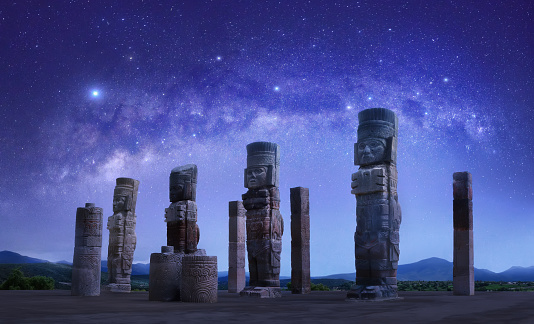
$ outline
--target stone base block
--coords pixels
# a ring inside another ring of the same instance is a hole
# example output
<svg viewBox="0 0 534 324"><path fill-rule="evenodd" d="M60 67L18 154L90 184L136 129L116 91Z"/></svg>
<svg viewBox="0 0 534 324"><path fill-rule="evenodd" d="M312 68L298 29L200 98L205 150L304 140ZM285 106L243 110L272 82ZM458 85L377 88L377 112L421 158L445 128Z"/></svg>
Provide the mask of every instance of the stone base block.
<svg viewBox="0 0 534 324"><path fill-rule="evenodd" d="M244 296L262 298L278 298L282 297L281 288L277 287L246 287L240 292L240 296Z"/></svg>
<svg viewBox="0 0 534 324"><path fill-rule="evenodd" d="M117 284L113 283L115 284L110 284L104 287L108 291L119 293L130 293L131 291L131 285L129 284Z"/></svg>
<svg viewBox="0 0 534 324"><path fill-rule="evenodd" d="M371 286L355 285L347 294L347 301L382 301L399 299L398 294L397 285L387 285Z"/></svg>

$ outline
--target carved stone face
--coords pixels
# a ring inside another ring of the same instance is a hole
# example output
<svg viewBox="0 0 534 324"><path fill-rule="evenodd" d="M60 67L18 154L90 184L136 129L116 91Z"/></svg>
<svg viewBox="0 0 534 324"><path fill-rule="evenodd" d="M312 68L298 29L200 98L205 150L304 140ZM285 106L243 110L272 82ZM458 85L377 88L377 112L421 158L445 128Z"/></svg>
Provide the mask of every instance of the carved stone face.
<svg viewBox="0 0 534 324"><path fill-rule="evenodd" d="M113 211L116 212L122 211L126 210L127 205L126 207L127 198L128 197L124 196L115 195L113 201Z"/></svg>
<svg viewBox="0 0 534 324"><path fill-rule="evenodd" d="M369 139L365 139L358 143L358 151L359 161L361 165L364 165L376 163L383 161L385 157L385 152L386 148L385 141L381 139L371 138L367 138Z"/></svg>
<svg viewBox="0 0 534 324"><path fill-rule="evenodd" d="M267 167L263 167L258 166L254 167L247 168L247 182L248 188L252 189L261 187L267 185Z"/></svg>
<svg viewBox="0 0 534 324"><path fill-rule="evenodd" d="M181 200L183 200L185 187L185 183L182 181L176 181L170 185L169 192L169 198L171 202L175 202Z"/></svg>

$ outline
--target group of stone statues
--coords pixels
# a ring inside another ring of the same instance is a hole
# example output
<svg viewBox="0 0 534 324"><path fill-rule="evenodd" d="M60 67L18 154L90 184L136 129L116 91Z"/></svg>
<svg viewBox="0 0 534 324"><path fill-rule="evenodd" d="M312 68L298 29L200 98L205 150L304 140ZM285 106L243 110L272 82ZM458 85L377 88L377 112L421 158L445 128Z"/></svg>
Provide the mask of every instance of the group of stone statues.
<svg viewBox="0 0 534 324"><path fill-rule="evenodd" d="M356 284L347 294L347 300L385 300L398 298L397 287L397 271L399 256L399 230L402 217L398 200L396 159L398 130L398 119L393 111L382 108L372 108L359 112L358 140L354 147L354 164L360 167L352 176L351 191L356 197L356 231L354 235L355 251ZM243 201L232 201L229 205L229 291L240 295L267 298L281 297L279 276L284 221L280 212L279 176L280 162L280 146L270 142L255 142L247 145L247 166L244 173L244 185L248 190L242 197ZM197 180L197 165L189 164L172 169L169 181L169 197L171 204L165 210L165 221L167 225L167 245L162 247L161 253L152 253L150 260L149 300L170 301L217 302L217 257L206 256L205 250L197 248L200 236L197 220L196 190ZM128 178L118 178L114 192L113 215L108 218L107 227L109 231L108 264L109 284L107 288L114 292L129 292L133 257L136 244L135 226L136 222L135 210L139 181ZM89 203L77 211L72 287L72 295L98 295L100 291L100 252L102 244L102 209ZM307 188L291 188L292 293L310 293L310 267L309 192ZM454 173L455 219L455 245L467 246L461 254L455 255L455 276L466 282L460 294L472 294L472 213L470 173ZM249 285L245 287L245 245L248 258L250 278ZM456 266L456 259L471 262L469 267ZM464 211L467 216L458 216Z"/></svg>

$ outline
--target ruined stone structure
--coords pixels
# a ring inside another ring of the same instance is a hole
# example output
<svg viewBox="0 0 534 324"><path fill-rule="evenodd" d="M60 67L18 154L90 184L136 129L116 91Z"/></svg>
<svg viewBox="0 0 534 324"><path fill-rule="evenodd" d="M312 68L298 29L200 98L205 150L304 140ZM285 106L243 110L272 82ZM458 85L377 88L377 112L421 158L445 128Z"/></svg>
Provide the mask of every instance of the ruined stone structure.
<svg viewBox="0 0 534 324"><path fill-rule="evenodd" d="M245 210L241 201L231 201L229 204L229 254L228 285L228 293L238 293L244 289L246 281L245 272L245 262L246 252L245 241L246 231Z"/></svg>
<svg viewBox="0 0 534 324"><path fill-rule="evenodd" d="M180 300L180 292L181 274L183 253L174 253L174 246L162 246L161 253L152 253L150 259L149 286L149 301L176 301Z"/></svg>
<svg viewBox="0 0 534 324"><path fill-rule="evenodd" d="M218 277L217 258L216 256L204 256L186 255L183 257L182 270L182 279L180 293L181 301L185 302L206 303L213 303L217 302Z"/></svg>
<svg viewBox="0 0 534 324"><path fill-rule="evenodd" d="M169 198L171 202L170 206L165 209L165 221L167 225L167 246L162 246L162 253L152 253L150 264L149 300L166 301L177 301L181 300L180 288L182 284L183 260L184 256L206 256L205 250L197 248L200 236L197 224L196 187L197 179L197 166L193 164L173 168L170 174L169 187ZM198 263L209 265L210 263Z"/></svg>
<svg viewBox="0 0 534 324"><path fill-rule="evenodd" d="M244 296L254 296L264 298L281 297L279 277L280 269L280 256L282 247L283 219L279 211L280 199L278 186L279 180L280 149L278 144L267 142L255 142L247 145L247 166L245 173L244 186L249 189L242 197L244 206L246 210L246 237L250 278L249 285L240 294Z"/></svg>
<svg viewBox="0 0 534 324"><path fill-rule="evenodd" d="M309 189L300 187L290 188L291 214L291 284L293 294L306 294L311 292L310 261L310 227L309 204Z"/></svg>
<svg viewBox="0 0 534 324"><path fill-rule="evenodd" d="M86 203L84 207L77 208L75 231L75 243L73 261L71 294L74 296L100 296L101 267L101 255L102 239L103 217L103 212L102 208L96 207L94 203Z"/></svg>
<svg viewBox="0 0 534 324"><path fill-rule="evenodd" d="M108 218L107 227L109 231L109 236L108 257L107 261L109 280L108 289L114 292L130 292L131 288L130 281L134 251L136 246L136 236L135 232L136 220L135 210L138 191L139 181L131 178L117 178L114 192L113 207L114 214Z"/></svg>
<svg viewBox="0 0 534 324"><path fill-rule="evenodd" d="M473 219L472 190L472 175L468 172L455 172L453 175L453 215L454 237L453 270L453 294L467 296L474 295L474 260L473 237Z"/></svg>
<svg viewBox="0 0 534 324"><path fill-rule="evenodd" d="M347 295L348 300L380 300L397 298L397 271L399 256L399 231L401 220L401 212L397 194L397 178L396 159L398 124L398 120L394 112L383 108L373 108L364 110L359 113L358 141L355 145L355 164L360 166L358 172L352 174L352 192L356 197L357 206L356 211L355 253L356 265L356 284Z"/></svg>
<svg viewBox="0 0 534 324"><path fill-rule="evenodd" d="M165 209L165 220L167 224L167 246L173 246L175 252L182 252L186 254L193 253L197 250L200 235L197 223L196 188L197 180L197 166L193 164L177 167L172 170L170 175L169 196L171 203L169 207Z"/></svg>

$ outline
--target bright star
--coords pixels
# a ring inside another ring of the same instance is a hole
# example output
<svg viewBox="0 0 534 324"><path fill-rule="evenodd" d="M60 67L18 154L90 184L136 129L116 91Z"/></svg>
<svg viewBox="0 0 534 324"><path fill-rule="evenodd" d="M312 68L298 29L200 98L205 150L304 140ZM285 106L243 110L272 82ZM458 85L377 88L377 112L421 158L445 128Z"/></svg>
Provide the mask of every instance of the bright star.
<svg viewBox="0 0 534 324"><path fill-rule="evenodd" d="M95 90L92 92L92 96L94 97L98 97L99 95L99 91Z"/></svg>
<svg viewBox="0 0 534 324"><path fill-rule="evenodd" d="M275 86L274 89L274 91L278 91L281 89L277 86Z"/></svg>
<svg viewBox="0 0 534 324"><path fill-rule="evenodd" d="M221 56L217 56L216 60L217 59L219 61L223 60L222 59L222 57Z"/></svg>
<svg viewBox="0 0 534 324"><path fill-rule="evenodd" d="M446 76L443 80L444 82L448 82L449 80Z"/></svg>

